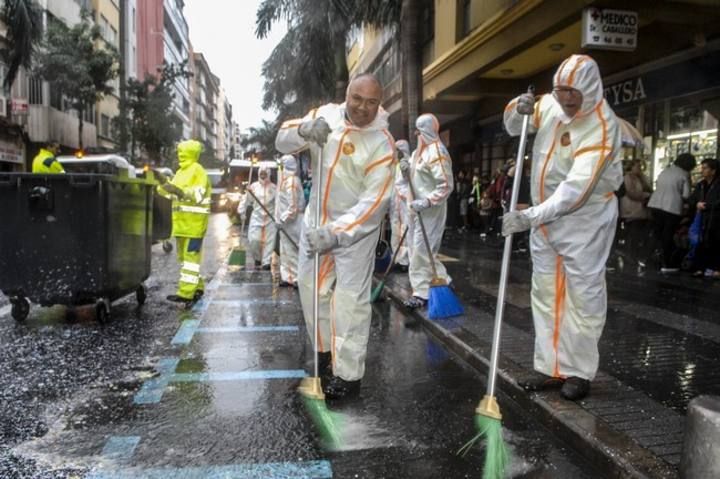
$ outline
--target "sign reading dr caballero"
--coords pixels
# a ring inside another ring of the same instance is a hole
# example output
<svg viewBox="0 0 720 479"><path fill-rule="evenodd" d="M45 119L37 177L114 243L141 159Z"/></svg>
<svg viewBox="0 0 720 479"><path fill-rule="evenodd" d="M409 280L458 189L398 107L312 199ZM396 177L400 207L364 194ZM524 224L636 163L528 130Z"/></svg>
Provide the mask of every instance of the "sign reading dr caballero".
<svg viewBox="0 0 720 479"><path fill-rule="evenodd" d="M636 50L639 25L638 13L632 11L594 8L587 8L583 10L582 23L582 47L587 48L628 51Z"/></svg>

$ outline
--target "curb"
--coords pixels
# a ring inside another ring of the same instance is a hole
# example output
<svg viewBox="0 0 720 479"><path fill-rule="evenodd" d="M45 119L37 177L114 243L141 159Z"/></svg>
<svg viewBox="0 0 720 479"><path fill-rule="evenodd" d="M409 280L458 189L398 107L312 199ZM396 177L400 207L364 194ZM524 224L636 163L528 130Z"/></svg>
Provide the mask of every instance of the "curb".
<svg viewBox="0 0 720 479"><path fill-rule="evenodd" d="M519 387L513 374L525 370L507 358L501 356L501 365L498 369L498 388L521 408L529 413L577 454L597 468L606 478L626 478L641 479L674 478L678 477L678 471L653 453L638 444L625 434L610 427L605 421L572 402L560 399L551 393L528 393ZM427 318L426 314L418 310L409 311L401 307L404 313L414 318L449 350L482 374L488 374L490 350L475 350L455 334L438 323ZM392 301L401 306L406 297L401 295L394 284L385 284L384 292Z"/></svg>

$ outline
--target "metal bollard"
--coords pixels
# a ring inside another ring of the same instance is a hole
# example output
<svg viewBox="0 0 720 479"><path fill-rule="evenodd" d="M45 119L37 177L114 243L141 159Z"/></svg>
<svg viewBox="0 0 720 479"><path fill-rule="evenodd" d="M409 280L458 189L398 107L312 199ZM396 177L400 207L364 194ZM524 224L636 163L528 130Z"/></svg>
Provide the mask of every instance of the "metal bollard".
<svg viewBox="0 0 720 479"><path fill-rule="evenodd" d="M697 479L720 478L720 397L712 396L699 396L691 401L688 407L686 427L680 466L680 476L684 479Z"/></svg>

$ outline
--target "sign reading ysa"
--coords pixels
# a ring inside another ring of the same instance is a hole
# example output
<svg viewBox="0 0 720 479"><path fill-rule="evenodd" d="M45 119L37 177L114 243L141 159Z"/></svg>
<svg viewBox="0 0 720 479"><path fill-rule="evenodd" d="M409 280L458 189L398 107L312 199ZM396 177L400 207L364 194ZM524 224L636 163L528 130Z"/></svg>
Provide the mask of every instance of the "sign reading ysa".
<svg viewBox="0 0 720 479"><path fill-rule="evenodd" d="M616 107L646 99L647 97L642 77L638 77L610 85L604 88L604 94L607 101L612 107Z"/></svg>
<svg viewBox="0 0 720 479"><path fill-rule="evenodd" d="M638 13L630 11L593 8L587 8L583 10L582 23L582 48L589 48L613 50L632 51L636 50L639 25Z"/></svg>

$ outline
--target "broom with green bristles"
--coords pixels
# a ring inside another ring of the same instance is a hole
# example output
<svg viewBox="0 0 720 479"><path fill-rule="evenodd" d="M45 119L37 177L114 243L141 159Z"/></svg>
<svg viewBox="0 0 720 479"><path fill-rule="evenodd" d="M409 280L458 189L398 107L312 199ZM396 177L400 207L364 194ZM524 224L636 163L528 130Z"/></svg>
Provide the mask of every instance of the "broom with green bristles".
<svg viewBox="0 0 720 479"><path fill-rule="evenodd" d="M390 262L383 275L380 282L372 292L371 297L371 303L375 303L379 298L385 285L386 280L396 261L399 252L403 244L407 234L409 226L405 228L405 229Z"/></svg>
<svg viewBox="0 0 720 479"><path fill-rule="evenodd" d="M504 313L505 299L509 273L509 266L513 241L513 234L506 236L501 266L501 271L496 308L492 346L486 394L480 402L475 411L475 422L478 433L457 452L465 456L477 441L484 437L486 438L486 449L483 479L502 479L508 462L508 452L503 437L500 409L496 399L495 394L501 336L501 330ZM516 210L520 186L523 174L523 166L530 115L524 115L515 166L515 171L509 212ZM533 93L532 85L527 92Z"/></svg>

